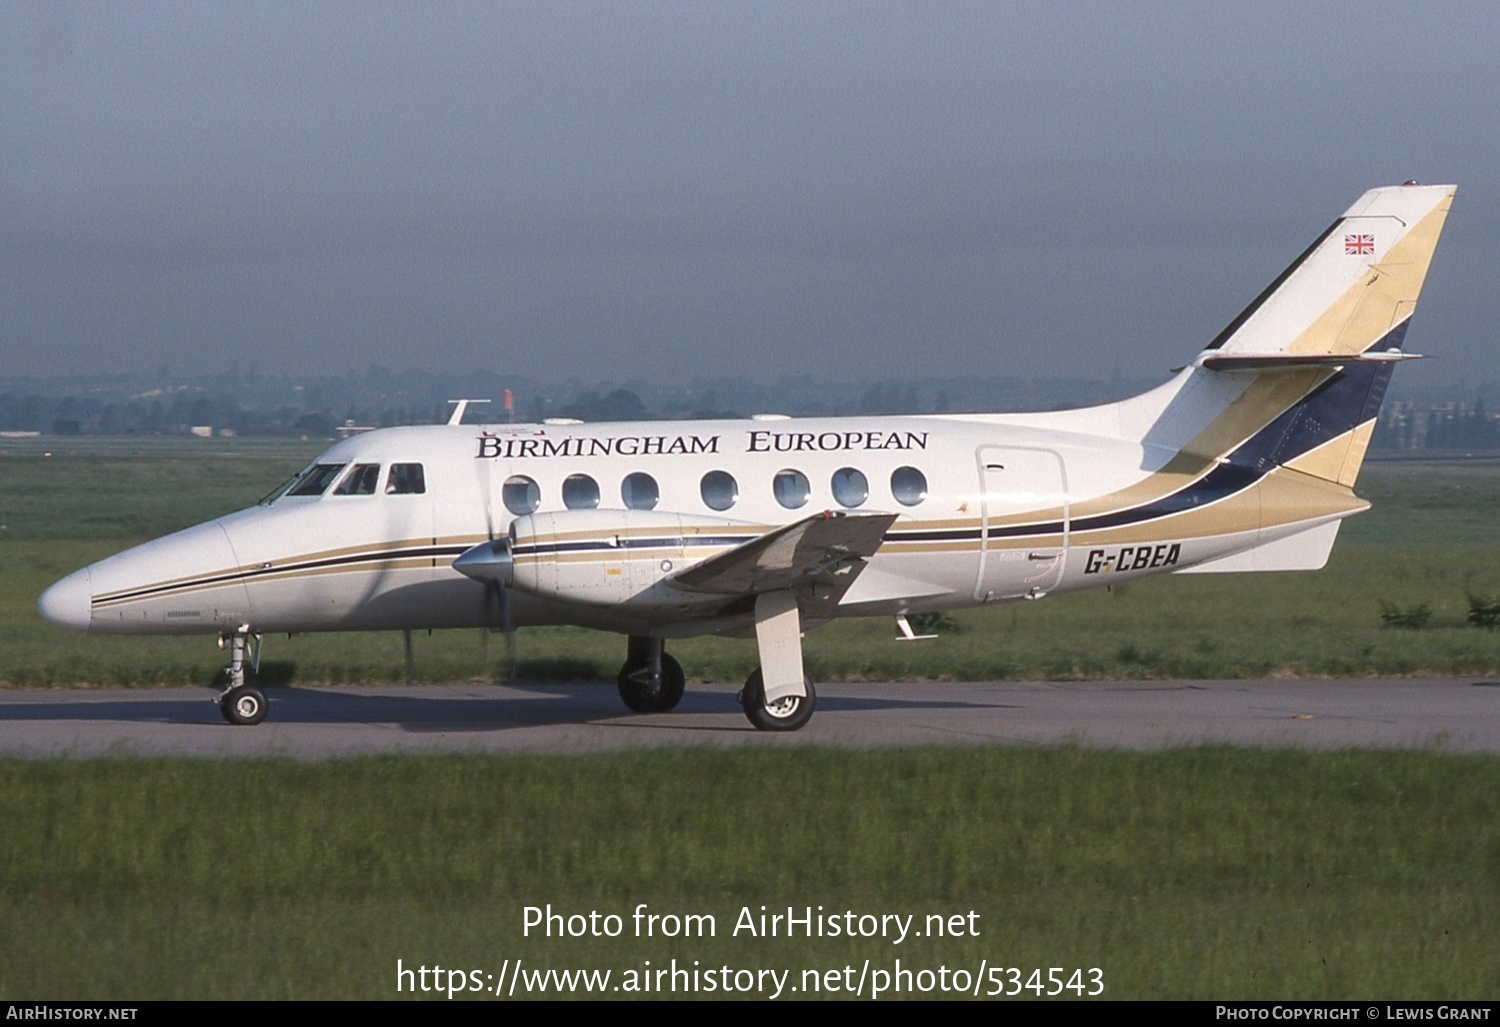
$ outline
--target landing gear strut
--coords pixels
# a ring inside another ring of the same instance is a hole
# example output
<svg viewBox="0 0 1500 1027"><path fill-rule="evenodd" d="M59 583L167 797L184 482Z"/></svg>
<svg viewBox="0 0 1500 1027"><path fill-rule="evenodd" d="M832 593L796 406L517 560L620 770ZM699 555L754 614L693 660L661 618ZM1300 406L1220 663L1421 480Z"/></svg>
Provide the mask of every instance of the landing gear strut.
<svg viewBox="0 0 1500 1027"><path fill-rule="evenodd" d="M629 709L641 713L657 713L670 711L679 703L684 693L685 677L679 662L664 651L664 644L661 639L639 636L629 636L627 658L619 673L618 688L622 700Z"/></svg>
<svg viewBox="0 0 1500 1027"><path fill-rule="evenodd" d="M251 726L264 721L268 711L265 694L257 688L246 685L246 673L245 669L247 640L252 639L251 666L258 669L260 650L260 635L251 635L248 625L244 625L231 634L221 634L219 641L221 649L228 645L231 654L228 672L228 687L216 699L224 718L231 724L239 726Z"/></svg>
<svg viewBox="0 0 1500 1027"><path fill-rule="evenodd" d="M763 593L756 597L755 612L757 646L761 665L748 679L738 697L744 713L756 729L768 731L795 731L806 725L813 715L816 700L812 683L804 672L801 645L801 625L798 596L790 589L782 591ZM772 687L765 685L768 677Z"/></svg>
<svg viewBox="0 0 1500 1027"><path fill-rule="evenodd" d="M755 729L769 731L795 731L806 725L813 716L816 700L813 682L804 676L805 696L790 695L766 702L762 671L758 669L747 679L745 687L737 696L744 712Z"/></svg>

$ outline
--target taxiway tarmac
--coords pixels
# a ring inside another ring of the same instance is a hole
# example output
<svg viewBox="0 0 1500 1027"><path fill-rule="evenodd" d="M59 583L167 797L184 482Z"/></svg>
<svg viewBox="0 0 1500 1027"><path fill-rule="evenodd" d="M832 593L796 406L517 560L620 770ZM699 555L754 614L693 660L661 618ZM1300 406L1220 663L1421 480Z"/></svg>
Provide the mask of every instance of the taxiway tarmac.
<svg viewBox="0 0 1500 1027"><path fill-rule="evenodd" d="M677 711L644 716L625 711L612 684L510 686L471 684L416 686L305 686L268 689L270 718L253 728L225 724L208 689L7 691L0 694L0 754L11 756L104 755L286 756L308 758L400 751L576 751L692 745L832 745L861 747L936 744L1079 744L1132 748L1211 744L1311 747L1437 747L1457 751L1500 752L1500 680L1467 679L1269 680L1129 682L866 683L819 685L816 717L806 729L790 735L752 730L734 702L735 685L691 686Z"/></svg>

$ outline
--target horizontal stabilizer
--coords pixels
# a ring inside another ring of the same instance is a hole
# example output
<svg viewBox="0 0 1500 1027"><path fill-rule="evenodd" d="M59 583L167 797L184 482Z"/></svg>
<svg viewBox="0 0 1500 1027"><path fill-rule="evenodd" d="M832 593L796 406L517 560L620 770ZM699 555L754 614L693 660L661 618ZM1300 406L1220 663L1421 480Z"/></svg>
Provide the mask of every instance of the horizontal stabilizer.
<svg viewBox="0 0 1500 1027"><path fill-rule="evenodd" d="M1214 371L1239 371L1292 370L1325 367L1337 368L1352 364L1386 364L1422 358L1420 354L1411 354L1393 350L1374 351L1350 355L1277 353L1222 355L1209 352L1199 358L1198 365Z"/></svg>
<svg viewBox="0 0 1500 1027"><path fill-rule="evenodd" d="M751 595L819 584L834 585L840 595L852 583L867 559L878 549L897 514L847 514L827 511L775 530L668 577L665 584L684 591L725 595Z"/></svg>

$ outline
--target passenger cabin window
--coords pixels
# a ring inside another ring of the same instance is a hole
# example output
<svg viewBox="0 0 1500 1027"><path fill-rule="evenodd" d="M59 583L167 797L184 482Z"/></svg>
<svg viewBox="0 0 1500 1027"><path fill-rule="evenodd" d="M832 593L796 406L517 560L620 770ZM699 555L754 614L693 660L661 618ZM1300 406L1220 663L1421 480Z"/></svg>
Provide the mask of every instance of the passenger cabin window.
<svg viewBox="0 0 1500 1027"><path fill-rule="evenodd" d="M289 496L321 496L331 483L344 468L346 464L318 464L309 469L300 481L288 492Z"/></svg>
<svg viewBox="0 0 1500 1027"><path fill-rule="evenodd" d="M380 464L356 464L334 490L333 495L371 495L375 494L379 478Z"/></svg>
<svg viewBox="0 0 1500 1027"><path fill-rule="evenodd" d="M638 510L651 510L655 508L660 497L658 484L652 476L643 472L633 472L622 481L621 490L622 500L627 509Z"/></svg>
<svg viewBox="0 0 1500 1027"><path fill-rule="evenodd" d="M531 478L520 475L508 477L502 487L502 502L513 515L522 516L533 513L539 507L541 495L538 484Z"/></svg>
<svg viewBox="0 0 1500 1027"><path fill-rule="evenodd" d="M583 474L575 474L567 477L563 482L562 493L564 504L569 509L593 509L598 507L600 500L600 490L596 481L590 476Z"/></svg>
<svg viewBox="0 0 1500 1027"><path fill-rule="evenodd" d="M425 479L423 465L419 463L398 463L391 466L385 488L386 494L425 494Z"/></svg>
<svg viewBox="0 0 1500 1027"><path fill-rule="evenodd" d="M867 477L856 468L842 468L834 473L831 480L831 488L836 501L845 508L858 508L868 499L869 491Z"/></svg>
<svg viewBox="0 0 1500 1027"><path fill-rule="evenodd" d="M806 505L810 497L810 484L804 473L793 469L786 469L777 473L773 481L773 492L778 503L786 509L796 509Z"/></svg>
<svg viewBox="0 0 1500 1027"><path fill-rule="evenodd" d="M900 503L907 506L916 506L927 498L927 483L924 473L913 467L907 466L896 469L891 475L891 487L894 498Z"/></svg>
<svg viewBox="0 0 1500 1027"><path fill-rule="evenodd" d="M725 471L709 471L701 480L700 491L704 503L711 509L721 511L731 508L738 499L738 488L736 480Z"/></svg>

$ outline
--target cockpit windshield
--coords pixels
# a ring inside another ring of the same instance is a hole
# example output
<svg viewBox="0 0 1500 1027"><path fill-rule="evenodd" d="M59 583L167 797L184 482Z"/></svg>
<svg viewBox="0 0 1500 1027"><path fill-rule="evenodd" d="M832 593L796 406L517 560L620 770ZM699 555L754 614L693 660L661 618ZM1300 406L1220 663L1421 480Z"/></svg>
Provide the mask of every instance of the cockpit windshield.
<svg viewBox="0 0 1500 1027"><path fill-rule="evenodd" d="M356 464L353 469L334 490L334 495L374 495L379 477L380 464Z"/></svg>
<svg viewBox="0 0 1500 1027"><path fill-rule="evenodd" d="M285 494L294 497L321 496L346 465L340 462L339 464L315 464L306 470Z"/></svg>
<svg viewBox="0 0 1500 1027"><path fill-rule="evenodd" d="M379 494L382 464L314 463L284 482L261 499L258 505L271 505L286 497L318 497L329 493L330 486L337 482L331 494L336 496ZM383 490L385 494L422 494L426 492L424 469L421 463L396 463L390 465Z"/></svg>

